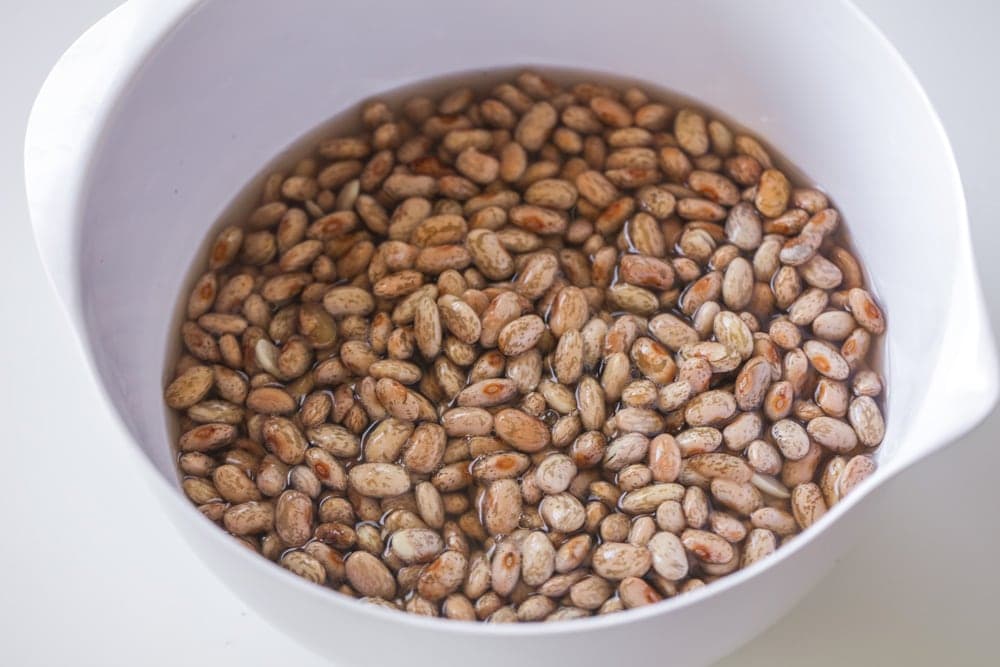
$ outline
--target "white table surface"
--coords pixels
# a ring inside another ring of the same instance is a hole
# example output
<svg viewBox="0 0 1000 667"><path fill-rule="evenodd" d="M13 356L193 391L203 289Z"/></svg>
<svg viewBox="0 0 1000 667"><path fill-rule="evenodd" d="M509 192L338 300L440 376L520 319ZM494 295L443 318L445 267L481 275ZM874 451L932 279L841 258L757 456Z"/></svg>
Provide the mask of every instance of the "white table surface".
<svg viewBox="0 0 1000 667"><path fill-rule="evenodd" d="M27 221L21 160L24 127L33 98L50 66L79 33L118 3L114 0L5 0L0 28L0 135L0 290L3 318L0 328L0 484L5 501L0 508L0 665L37 665L324 665L327 660L302 648L266 624L218 582L174 534L153 497L132 472L119 443L110 434L66 322L44 278ZM1000 532L1000 413L961 441L893 481L869 501L868 520L859 543L787 617L720 665L997 665ZM1000 330L1000 198L996 182L1000 137L995 63L1000 62L1000 43L995 34L1000 5L974 0L952 0L946 3L863 0L858 3L892 39L916 71L942 117L954 145L965 184L982 275L995 329Z"/></svg>

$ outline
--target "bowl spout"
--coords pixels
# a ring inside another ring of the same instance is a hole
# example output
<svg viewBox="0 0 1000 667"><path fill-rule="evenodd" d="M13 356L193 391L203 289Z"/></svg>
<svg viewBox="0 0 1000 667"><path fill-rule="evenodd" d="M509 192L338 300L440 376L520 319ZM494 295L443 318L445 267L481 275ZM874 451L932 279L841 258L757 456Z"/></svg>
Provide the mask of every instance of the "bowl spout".
<svg viewBox="0 0 1000 667"><path fill-rule="evenodd" d="M946 318L937 357L926 368L927 391L914 416L914 421L908 428L909 436L899 443L898 451L888 460L891 471L900 470L946 445L971 430L991 412L998 400L998 374L996 345L977 275L967 229L962 227L964 237L960 242L959 253L966 256L956 264L950 307L942 316Z"/></svg>

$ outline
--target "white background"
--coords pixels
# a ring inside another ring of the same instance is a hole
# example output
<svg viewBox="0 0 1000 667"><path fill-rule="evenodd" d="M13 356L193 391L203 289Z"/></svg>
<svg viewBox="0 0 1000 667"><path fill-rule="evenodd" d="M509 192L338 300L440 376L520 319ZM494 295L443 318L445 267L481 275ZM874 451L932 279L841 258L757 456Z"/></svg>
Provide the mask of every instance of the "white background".
<svg viewBox="0 0 1000 667"><path fill-rule="evenodd" d="M47 286L32 240L23 196L22 141L31 101L52 64L78 34L117 4L115 0L0 1L0 179L0 448L0 665L130 665L285 664L307 667L328 663L269 627L216 580L177 538L149 492L134 475L120 442L111 437L66 322ZM997 664L1000 532L1000 414L994 413L980 428L940 454L917 465L868 500L868 519L859 544L799 606L776 626L726 660L721 665L844 664L970 665ZM995 31L1000 5L972 0L951 0L947 3L862 0L858 3L893 40L920 77L952 138L965 184L978 258L995 329L1000 329L1000 194L997 65L1000 47ZM919 145L908 159L921 160Z"/></svg>

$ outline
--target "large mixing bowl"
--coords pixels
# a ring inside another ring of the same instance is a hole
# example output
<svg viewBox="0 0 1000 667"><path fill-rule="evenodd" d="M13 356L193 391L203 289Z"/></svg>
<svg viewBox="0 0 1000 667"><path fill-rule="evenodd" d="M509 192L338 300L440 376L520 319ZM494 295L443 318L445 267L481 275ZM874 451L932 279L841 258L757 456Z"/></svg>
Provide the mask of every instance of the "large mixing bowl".
<svg viewBox="0 0 1000 667"><path fill-rule="evenodd" d="M847 2L689 2L622 0L612 3L522 0L488 3L453 1L347 3L322 0L134 0L100 21L67 52L46 81L31 116L26 149L27 184L38 244L86 357L104 389L109 418L122 424L121 445L135 451L135 471L148 477L181 536L234 591L278 627L333 660L352 665L611 665L662 659L676 665L702 664L730 652L784 614L851 544L856 520L873 488L972 427L993 405L997 390L995 356L973 264L961 185L948 141L924 93L897 52L860 12ZM616 73L674 90L722 111L771 142L812 179L833 192L890 320L885 371L890 380L887 432L877 473L796 540L761 562L697 591L645 608L572 622L501 626L430 619L378 608L315 586L254 555L205 519L179 492L161 395L175 307L188 268L221 211L259 169L303 133L358 101L399 85L459 70L483 70L522 64L552 65Z"/></svg>

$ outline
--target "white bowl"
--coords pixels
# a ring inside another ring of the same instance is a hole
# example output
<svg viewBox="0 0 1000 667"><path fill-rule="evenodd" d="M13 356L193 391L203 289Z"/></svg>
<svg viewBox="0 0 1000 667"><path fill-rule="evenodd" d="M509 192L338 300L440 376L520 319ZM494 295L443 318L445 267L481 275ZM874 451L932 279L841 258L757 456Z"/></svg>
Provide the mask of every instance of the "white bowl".
<svg viewBox="0 0 1000 667"><path fill-rule="evenodd" d="M208 565L265 618L324 655L350 664L373 665L404 657L410 665L629 664L653 656L667 656L673 664L702 664L728 653L786 612L851 544L855 512L874 487L969 429L989 411L997 396L996 359L971 255L964 199L951 150L933 109L904 61L870 22L848 2L800 3L777 0L753 2L510 2L334 3L318 0L187 1L133 0L103 19L68 50L47 79L31 115L26 148L27 185L38 245L90 365L106 392L109 418L119 420L140 470L156 490L178 530ZM504 626L438 621L369 606L306 582L252 554L201 516L178 491L161 392L174 308L187 268L217 216L258 169L301 135L336 113L375 93L442 73L524 64L565 66L618 73L681 92L720 110L764 137L836 198L887 312L888 429L878 472L798 539L764 561L693 593L639 610L565 623Z"/></svg>

